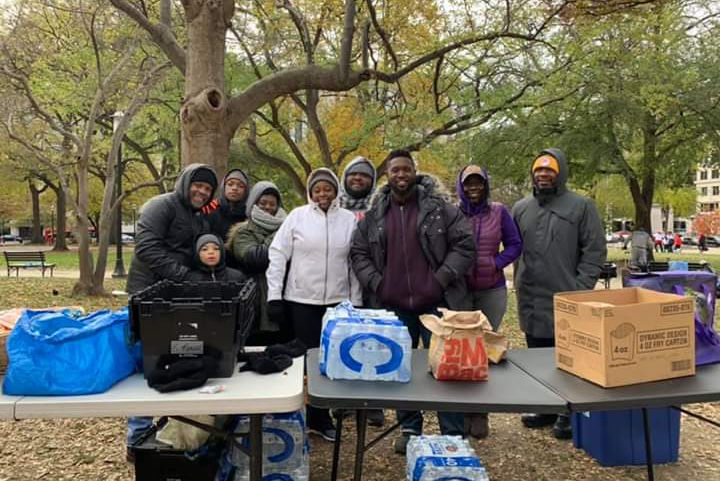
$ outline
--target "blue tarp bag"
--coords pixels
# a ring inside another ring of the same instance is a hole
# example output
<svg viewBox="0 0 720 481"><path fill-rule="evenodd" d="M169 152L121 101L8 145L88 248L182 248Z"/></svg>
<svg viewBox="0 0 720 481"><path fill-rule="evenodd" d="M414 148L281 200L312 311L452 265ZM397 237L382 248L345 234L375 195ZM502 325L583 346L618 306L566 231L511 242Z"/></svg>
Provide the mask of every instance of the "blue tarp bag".
<svg viewBox="0 0 720 481"><path fill-rule="evenodd" d="M9 364L3 384L3 393L10 395L78 395L104 392L116 383L132 374L136 368L129 340L129 325L128 310L125 308L117 311L101 310L84 317L75 318L67 312L25 310L7 340L7 349Z"/></svg>

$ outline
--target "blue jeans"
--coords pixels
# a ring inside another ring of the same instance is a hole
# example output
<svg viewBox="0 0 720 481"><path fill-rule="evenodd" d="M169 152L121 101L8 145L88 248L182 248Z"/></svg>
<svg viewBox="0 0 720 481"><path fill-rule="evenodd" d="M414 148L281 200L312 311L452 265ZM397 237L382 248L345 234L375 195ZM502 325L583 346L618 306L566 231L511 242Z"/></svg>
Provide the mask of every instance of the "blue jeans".
<svg viewBox="0 0 720 481"><path fill-rule="evenodd" d="M413 348L417 348L421 338L425 349L429 348L431 333L421 322L418 313L409 313L396 311L398 318L407 326L410 334ZM464 433L464 413L437 412L441 433L445 435L457 435L462 436ZM419 411L411 411L397 410L396 414L398 421L411 416L413 417L401 422L403 434L411 434L418 435L422 433L423 421L423 414ZM434 309L427 312L437 314Z"/></svg>
<svg viewBox="0 0 720 481"><path fill-rule="evenodd" d="M127 446L132 446L153 426L153 417L129 417L127 420L127 433L126 442Z"/></svg>

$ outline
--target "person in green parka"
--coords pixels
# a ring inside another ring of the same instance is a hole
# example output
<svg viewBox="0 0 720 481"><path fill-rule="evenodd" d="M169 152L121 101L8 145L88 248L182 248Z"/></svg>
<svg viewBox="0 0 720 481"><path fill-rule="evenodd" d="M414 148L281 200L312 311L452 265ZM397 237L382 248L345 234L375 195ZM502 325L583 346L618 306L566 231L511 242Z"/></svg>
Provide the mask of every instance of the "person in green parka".
<svg viewBox="0 0 720 481"><path fill-rule="evenodd" d="M268 314L267 303L267 284L265 273L269 264L268 249L277 231L287 215L283 208L281 195L275 184L269 181L261 181L253 186L247 198L247 209L248 220L234 225L229 232L226 247L239 263L244 274L255 277L258 284L259 294L259 315L245 345L268 345L291 341L293 331L284 323L279 323Z"/></svg>

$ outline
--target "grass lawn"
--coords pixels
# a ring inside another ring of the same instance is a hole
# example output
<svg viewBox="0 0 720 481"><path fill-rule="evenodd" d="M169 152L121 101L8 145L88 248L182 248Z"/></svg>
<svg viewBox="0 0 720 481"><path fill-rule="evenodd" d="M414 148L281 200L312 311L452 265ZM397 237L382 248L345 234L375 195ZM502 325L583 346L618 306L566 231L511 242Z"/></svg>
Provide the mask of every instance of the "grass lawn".
<svg viewBox="0 0 720 481"><path fill-rule="evenodd" d="M79 270L79 264L77 250L77 246L71 246L69 251L58 252L50 250L45 251L46 258L47 262L56 264L56 269L63 270ZM115 246L109 246L108 255L107 270L111 271L114 270L116 259L116 253ZM128 269L135 249L132 247L123 246L123 259L126 270ZM91 247L94 259L97 259L97 247ZM32 245L28 245L24 250L33 250L38 246Z"/></svg>
<svg viewBox="0 0 720 481"><path fill-rule="evenodd" d="M688 246L683 248L683 251L679 253L667 253L663 252L654 254L656 261L673 261L671 260L694 262L699 262L703 260L709 263L716 271L720 271L720 248L714 248L702 253L699 252L696 246ZM607 258L608 262L614 262L620 265L624 265L629 258L630 250L623 250L620 248L612 245L608 245L608 254Z"/></svg>

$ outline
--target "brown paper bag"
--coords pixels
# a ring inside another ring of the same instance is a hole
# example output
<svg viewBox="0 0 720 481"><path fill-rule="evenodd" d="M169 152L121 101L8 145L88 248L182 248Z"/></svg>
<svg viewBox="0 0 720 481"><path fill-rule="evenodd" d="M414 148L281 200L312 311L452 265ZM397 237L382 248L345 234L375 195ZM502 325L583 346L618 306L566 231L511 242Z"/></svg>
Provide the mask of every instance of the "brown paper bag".
<svg viewBox="0 0 720 481"><path fill-rule="evenodd" d="M490 324L485 315L480 311L453 311L445 309L440 309L443 318L432 315L424 315L420 316L421 321L432 333L429 351L429 367L434 377L439 380L456 380L479 381L487 380L488 374L488 353L493 354L493 362L498 362L503 356L507 348L507 341L503 336L493 332Z"/></svg>

